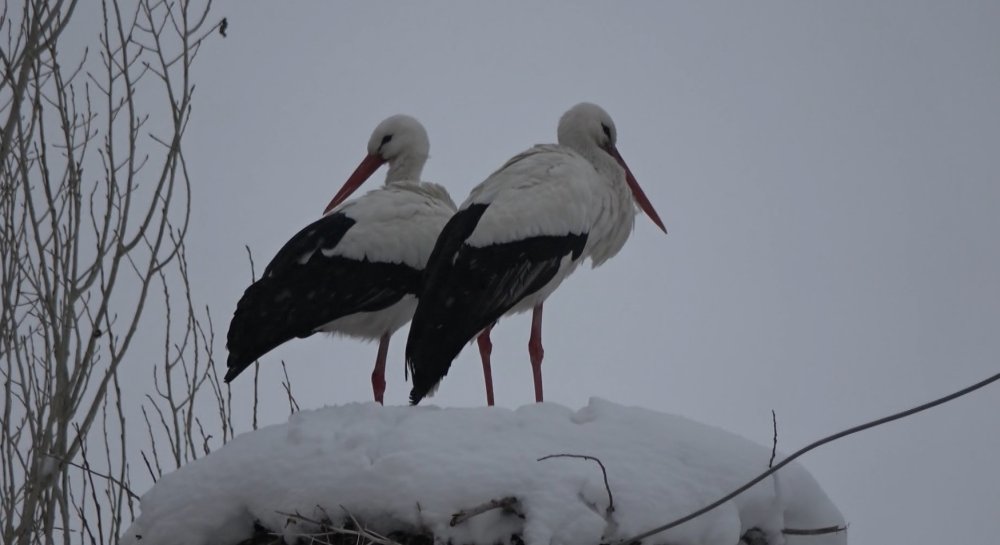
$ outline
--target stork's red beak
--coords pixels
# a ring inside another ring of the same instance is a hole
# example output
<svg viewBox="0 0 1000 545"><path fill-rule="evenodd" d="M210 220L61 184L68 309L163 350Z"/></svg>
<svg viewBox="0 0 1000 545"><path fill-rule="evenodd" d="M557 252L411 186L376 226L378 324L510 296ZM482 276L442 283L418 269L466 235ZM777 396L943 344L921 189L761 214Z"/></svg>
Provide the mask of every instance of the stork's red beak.
<svg viewBox="0 0 1000 545"><path fill-rule="evenodd" d="M365 158L359 165L326 207L324 214L329 212L344 201L355 191L386 161L377 155L368 154Z"/></svg>
<svg viewBox="0 0 1000 545"><path fill-rule="evenodd" d="M613 146L609 146L607 150L618 162L624 168L626 176L626 181L631 191L636 202L642 211L649 216L656 225L666 234L667 230L659 216L648 199L617 149Z"/></svg>

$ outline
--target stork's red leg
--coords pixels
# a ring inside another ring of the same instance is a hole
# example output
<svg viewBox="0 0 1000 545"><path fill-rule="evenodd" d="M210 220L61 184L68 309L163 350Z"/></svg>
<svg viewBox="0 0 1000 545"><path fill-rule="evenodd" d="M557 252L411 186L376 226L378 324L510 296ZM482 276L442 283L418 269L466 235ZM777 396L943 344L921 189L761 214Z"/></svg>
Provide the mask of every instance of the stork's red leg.
<svg viewBox="0 0 1000 545"><path fill-rule="evenodd" d="M379 345L375 367L372 373L371 378L374 400L380 404L383 404L383 398L386 384L384 374L389 343L391 334L387 333L380 338Z"/></svg>
<svg viewBox="0 0 1000 545"><path fill-rule="evenodd" d="M490 359L492 350L492 343L490 339L490 334L492 327L488 327L478 336L477 341L480 352L483 368L484 377L486 389L487 402L488 406L494 406L494 397Z"/></svg>
<svg viewBox="0 0 1000 545"><path fill-rule="evenodd" d="M542 313L543 305L540 303L533 308L531 332L529 342L529 353L532 367L536 402L543 402L543 394L541 366L544 355L544 351L541 338L542 334Z"/></svg>

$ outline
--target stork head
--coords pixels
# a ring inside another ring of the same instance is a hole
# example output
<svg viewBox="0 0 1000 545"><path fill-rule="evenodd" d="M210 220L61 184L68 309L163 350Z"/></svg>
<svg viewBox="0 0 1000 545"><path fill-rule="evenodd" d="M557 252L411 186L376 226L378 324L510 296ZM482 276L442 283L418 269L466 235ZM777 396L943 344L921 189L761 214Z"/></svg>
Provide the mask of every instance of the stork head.
<svg viewBox="0 0 1000 545"><path fill-rule="evenodd" d="M595 153L607 153L624 169L625 180L638 207L650 217L652 221L666 233L665 226L617 149L617 131L613 121L608 113L598 105L590 103L580 103L568 110L560 120L557 133L559 143L572 149L589 158Z"/></svg>
<svg viewBox="0 0 1000 545"><path fill-rule="evenodd" d="M342 203L368 179L382 164L389 163L389 170L386 177L386 183L403 180L419 180L423 168L429 155L429 141L427 133L421 123L414 118L406 115L394 115L381 122L374 130L368 143L366 156L331 201L323 213L327 213Z"/></svg>
<svg viewBox="0 0 1000 545"><path fill-rule="evenodd" d="M559 143L574 149L596 146L603 149L615 146L617 138L617 132L613 121L608 113L598 105L584 102L576 105L563 114L560 120L557 132Z"/></svg>

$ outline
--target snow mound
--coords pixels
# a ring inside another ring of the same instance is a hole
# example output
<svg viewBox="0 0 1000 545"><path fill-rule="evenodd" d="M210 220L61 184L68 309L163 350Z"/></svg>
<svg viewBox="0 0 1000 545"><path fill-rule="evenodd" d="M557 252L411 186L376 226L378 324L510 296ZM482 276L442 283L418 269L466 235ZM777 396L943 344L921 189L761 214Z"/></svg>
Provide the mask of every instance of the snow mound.
<svg viewBox="0 0 1000 545"><path fill-rule="evenodd" d="M232 545L253 535L254 524L285 531L289 541L302 527L287 524L287 512L318 519L348 511L367 525L383 533L396 530L431 532L438 543L491 545L510 542L511 534L519 534L525 544L593 544L630 537L692 512L740 486L767 467L771 450L720 429L679 417L594 399L578 412L551 403L527 405L516 410L489 408L384 407L369 402L300 412L284 423L241 435L221 449L161 479L141 500L141 515L122 538L126 545ZM767 534L769 544L845 545L845 532L815 536L782 536L782 528L819 528L845 524L843 517L804 467L794 463L723 506L674 529L647 539L646 543L736 545L745 531L756 526ZM518 499L524 519L493 510L451 527L452 514L510 495ZM560 452L598 457L606 468L615 508L608 519L609 498L600 468L594 461L569 458L536 459Z"/></svg>

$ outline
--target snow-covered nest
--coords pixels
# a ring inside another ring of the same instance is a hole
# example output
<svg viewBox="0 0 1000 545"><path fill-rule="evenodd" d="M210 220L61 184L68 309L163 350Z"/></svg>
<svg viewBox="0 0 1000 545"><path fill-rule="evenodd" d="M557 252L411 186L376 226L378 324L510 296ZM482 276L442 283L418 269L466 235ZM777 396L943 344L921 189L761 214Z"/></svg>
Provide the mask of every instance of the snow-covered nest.
<svg viewBox="0 0 1000 545"><path fill-rule="evenodd" d="M578 412L550 403L529 405L513 411L499 408L443 409L432 407L383 407L373 403L347 405L297 413L286 423L242 435L218 451L163 478L141 499L141 515L123 537L123 543L149 545L233 545L254 535L255 526L283 534L287 542L315 528L288 513L299 513L304 519L340 522L349 513L365 526L384 534L395 531L432 536L439 543L490 545L522 540L525 544L594 544L627 538L687 514L719 498L767 468L771 450L736 435L683 418L594 399ZM718 509L648 540L644 543L735 545L749 528L762 529L769 543L846 544L846 532L812 536L782 535L784 528L819 528L844 525L843 516L804 468L795 462ZM453 514L509 496L517 499L516 512L494 509L451 526ZM562 453L594 456L605 465L615 510L608 515L609 496L600 467L591 460L560 457L537 462L544 456Z"/></svg>

